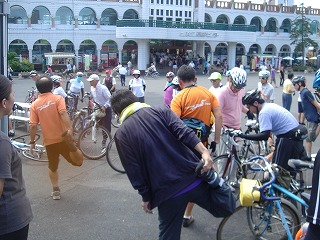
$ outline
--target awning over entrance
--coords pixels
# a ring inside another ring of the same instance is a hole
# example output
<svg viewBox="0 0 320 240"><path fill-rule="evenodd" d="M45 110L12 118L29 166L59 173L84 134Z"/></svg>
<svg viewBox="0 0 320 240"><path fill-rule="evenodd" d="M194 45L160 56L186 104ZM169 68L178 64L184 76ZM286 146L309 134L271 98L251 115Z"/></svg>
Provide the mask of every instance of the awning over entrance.
<svg viewBox="0 0 320 240"><path fill-rule="evenodd" d="M76 55L72 53L58 52L53 52L51 53L45 53L45 57L48 58L74 58L75 56Z"/></svg>

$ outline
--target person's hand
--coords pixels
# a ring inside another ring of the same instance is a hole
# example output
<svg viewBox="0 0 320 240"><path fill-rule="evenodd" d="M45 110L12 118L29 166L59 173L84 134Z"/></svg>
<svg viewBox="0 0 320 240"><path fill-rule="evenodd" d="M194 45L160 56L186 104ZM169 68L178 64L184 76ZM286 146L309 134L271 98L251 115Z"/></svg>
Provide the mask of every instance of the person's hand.
<svg viewBox="0 0 320 240"><path fill-rule="evenodd" d="M213 165L213 162L211 157L209 151L205 151L201 156L203 161L204 161L204 165L201 171L201 173L206 172L211 169L212 169Z"/></svg>
<svg viewBox="0 0 320 240"><path fill-rule="evenodd" d="M150 207L150 202L142 202L141 205L143 209L146 213L153 214L153 211L150 209L151 205Z"/></svg>
<svg viewBox="0 0 320 240"><path fill-rule="evenodd" d="M255 117L253 113L249 111L248 110L247 115L248 119L253 120Z"/></svg>

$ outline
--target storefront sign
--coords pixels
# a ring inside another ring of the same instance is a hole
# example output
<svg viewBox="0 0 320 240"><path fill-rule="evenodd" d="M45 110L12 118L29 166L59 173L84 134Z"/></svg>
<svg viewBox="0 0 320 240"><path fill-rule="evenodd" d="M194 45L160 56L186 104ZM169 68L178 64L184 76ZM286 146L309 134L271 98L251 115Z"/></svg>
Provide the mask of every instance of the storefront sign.
<svg viewBox="0 0 320 240"><path fill-rule="evenodd" d="M214 38L218 37L218 34L217 33L203 32L183 32L185 33L180 33L180 36L183 37L214 37Z"/></svg>

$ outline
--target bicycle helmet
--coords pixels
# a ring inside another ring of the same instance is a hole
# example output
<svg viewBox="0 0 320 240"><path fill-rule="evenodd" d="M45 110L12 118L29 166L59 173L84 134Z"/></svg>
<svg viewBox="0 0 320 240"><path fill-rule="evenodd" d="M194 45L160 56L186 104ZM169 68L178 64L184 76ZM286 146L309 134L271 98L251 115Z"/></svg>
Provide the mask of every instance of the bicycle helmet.
<svg viewBox="0 0 320 240"><path fill-rule="evenodd" d="M260 103L263 103L260 101L264 99L261 97L261 93L257 88L252 90L251 90L247 92L246 93L242 98L242 104L245 105L251 105L256 101Z"/></svg>
<svg viewBox="0 0 320 240"><path fill-rule="evenodd" d="M225 75L226 77L230 77L230 70L228 70Z"/></svg>
<svg viewBox="0 0 320 240"><path fill-rule="evenodd" d="M270 74L270 72L266 70L263 70L259 72L259 76L260 80L262 78L269 78Z"/></svg>
<svg viewBox="0 0 320 240"><path fill-rule="evenodd" d="M297 76L292 79L293 86L294 85L300 83L298 82L304 83L305 81L305 77L300 75L301 76Z"/></svg>
<svg viewBox="0 0 320 240"><path fill-rule="evenodd" d="M169 72L166 74L166 78L174 78L175 74L173 72Z"/></svg>
<svg viewBox="0 0 320 240"><path fill-rule="evenodd" d="M315 89L319 89L320 87L320 67L315 73L315 78L313 82L313 88Z"/></svg>
<svg viewBox="0 0 320 240"><path fill-rule="evenodd" d="M133 73L133 75L140 75L140 71L138 70L134 70Z"/></svg>
<svg viewBox="0 0 320 240"><path fill-rule="evenodd" d="M172 85L180 86L179 85L178 77L174 77L172 81L171 82Z"/></svg>
<svg viewBox="0 0 320 240"><path fill-rule="evenodd" d="M82 77L83 75L83 73L81 72L77 72L76 76Z"/></svg>
<svg viewBox="0 0 320 240"><path fill-rule="evenodd" d="M52 81L58 83L60 83L62 79L63 78L57 75L52 75L54 76L51 76Z"/></svg>
<svg viewBox="0 0 320 240"><path fill-rule="evenodd" d="M37 71L36 70L32 70L29 74L30 76L34 76L38 75Z"/></svg>
<svg viewBox="0 0 320 240"><path fill-rule="evenodd" d="M242 88L246 86L247 76L247 75L246 71L240 68L236 67L235 67L230 70L230 79L232 83L233 83L236 88Z"/></svg>

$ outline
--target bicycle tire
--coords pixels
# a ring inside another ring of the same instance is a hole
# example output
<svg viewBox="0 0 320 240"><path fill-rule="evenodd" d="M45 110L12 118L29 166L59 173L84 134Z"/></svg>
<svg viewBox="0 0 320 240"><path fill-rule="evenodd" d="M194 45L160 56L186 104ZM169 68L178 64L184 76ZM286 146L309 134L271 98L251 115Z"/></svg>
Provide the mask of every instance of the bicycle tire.
<svg viewBox="0 0 320 240"><path fill-rule="evenodd" d="M26 149L22 151L22 155L27 158L34 161L43 162L48 162L48 158L47 154L46 149L44 146L40 145L36 145L34 151L33 149L33 154L31 154L29 149Z"/></svg>
<svg viewBox="0 0 320 240"><path fill-rule="evenodd" d="M288 237L285 230L280 216L276 207L269 204L273 204L276 202L270 201L263 205L259 205L247 208L247 219L250 230L255 235L257 239L284 240L288 239ZM291 232L291 235L294 237L299 229L301 224L301 222L298 211L291 202L285 199L281 198L281 207L285 215L286 220ZM273 212L271 214L265 209L271 207ZM268 220L270 222L268 225ZM267 217L270 216L270 219Z"/></svg>
<svg viewBox="0 0 320 240"><path fill-rule="evenodd" d="M237 240L241 239L250 240L254 240L255 238L250 229L249 226L246 221L244 221L247 215L247 207L239 206L238 206L233 214L228 217L224 218L223 218L218 227L216 235L216 239L219 240Z"/></svg>
<svg viewBox="0 0 320 240"><path fill-rule="evenodd" d="M120 122L120 118L116 113L115 115L112 111L112 116L111 123L113 127L118 128L119 128L120 124L121 126Z"/></svg>
<svg viewBox="0 0 320 240"><path fill-rule="evenodd" d="M80 134L78 141L78 146L81 151L86 158L92 160L97 160L103 157L107 154L107 147L112 138L110 132L104 127L97 124L94 129L94 126L89 126L84 129ZM94 130L95 130L96 134L95 140L92 139L92 130ZM103 140L105 140L105 144L104 142Z"/></svg>
<svg viewBox="0 0 320 240"><path fill-rule="evenodd" d="M120 160L120 158L115 144L114 139L113 139L109 142L107 150L108 149L106 157L109 165L112 169L120 173L126 173Z"/></svg>
<svg viewBox="0 0 320 240"><path fill-rule="evenodd" d="M231 159L229 158L228 154L223 154L213 159L213 166L219 175L219 177L224 179L229 186L231 186L234 195L237 201L239 198L240 191L239 184L242 177L242 170L240 165L238 161L234 160L234 165L232 170L230 170L231 163Z"/></svg>

